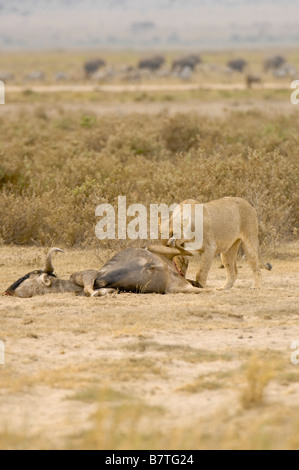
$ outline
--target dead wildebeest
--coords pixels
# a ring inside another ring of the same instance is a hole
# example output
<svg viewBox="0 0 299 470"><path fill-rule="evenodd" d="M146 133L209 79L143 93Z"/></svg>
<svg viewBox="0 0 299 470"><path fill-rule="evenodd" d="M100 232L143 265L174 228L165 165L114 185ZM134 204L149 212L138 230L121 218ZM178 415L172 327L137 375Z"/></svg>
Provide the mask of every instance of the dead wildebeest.
<svg viewBox="0 0 299 470"><path fill-rule="evenodd" d="M37 270L27 274L10 286L3 295L25 298L52 293L59 293L70 292L83 295L96 296L103 296L118 291L141 293L158 293L162 294L177 293L192 293L197 294L201 292L201 287L198 283L186 280L185 277L188 265L187 256L192 256L191 253L182 248L169 247L156 245L152 245L146 248L129 248L118 253L98 271L94 270L83 271L72 274L68 281L60 279L54 274L54 268L52 262L52 255L56 252L63 252L58 248L52 248L47 255L45 269Z"/></svg>

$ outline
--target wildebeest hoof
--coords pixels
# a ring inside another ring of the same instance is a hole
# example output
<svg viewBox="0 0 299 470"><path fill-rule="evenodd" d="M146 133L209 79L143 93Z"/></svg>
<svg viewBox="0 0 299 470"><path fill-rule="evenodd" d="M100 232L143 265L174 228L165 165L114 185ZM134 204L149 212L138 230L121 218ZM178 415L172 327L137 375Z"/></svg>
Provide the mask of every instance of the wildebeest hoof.
<svg viewBox="0 0 299 470"><path fill-rule="evenodd" d="M95 291L91 294L91 297L97 297L101 296L101 294L99 290Z"/></svg>
<svg viewBox="0 0 299 470"><path fill-rule="evenodd" d="M116 292L115 289L109 288L101 288L101 289L94 291L94 293L90 296L95 297L102 297L107 296Z"/></svg>

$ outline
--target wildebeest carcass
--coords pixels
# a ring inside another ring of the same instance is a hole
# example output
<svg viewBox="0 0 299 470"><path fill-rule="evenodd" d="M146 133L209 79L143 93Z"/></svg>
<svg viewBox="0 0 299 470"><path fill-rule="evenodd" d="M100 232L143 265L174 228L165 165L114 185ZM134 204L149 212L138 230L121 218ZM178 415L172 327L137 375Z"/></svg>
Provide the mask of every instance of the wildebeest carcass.
<svg viewBox="0 0 299 470"><path fill-rule="evenodd" d="M59 293L70 292L78 294L93 296L103 296L118 291L141 293L158 293L162 294L177 293L192 293L197 294L201 292L201 286L197 283L185 279L188 264L186 256L191 256L191 253L182 248L154 245L144 248L129 248L118 253L99 270L90 270L73 273L68 280L59 279L54 273L54 268L52 262L52 255L56 252L63 252L58 248L52 248L47 256L45 268L41 270L37 270L27 274L10 286L3 295L25 298L52 293Z"/></svg>

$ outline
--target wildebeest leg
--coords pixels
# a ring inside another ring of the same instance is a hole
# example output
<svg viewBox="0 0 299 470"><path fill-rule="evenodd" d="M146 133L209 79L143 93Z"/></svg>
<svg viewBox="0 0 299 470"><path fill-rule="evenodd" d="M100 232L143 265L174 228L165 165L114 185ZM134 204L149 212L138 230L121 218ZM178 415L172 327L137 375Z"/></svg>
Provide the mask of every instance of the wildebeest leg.
<svg viewBox="0 0 299 470"><path fill-rule="evenodd" d="M196 276L196 281L205 288L207 282L207 278L216 252L216 244L217 243L213 242L212 243L206 246L204 251L201 255L200 260L200 266Z"/></svg>
<svg viewBox="0 0 299 470"><path fill-rule="evenodd" d="M94 285L97 275L97 272L88 272L84 274L83 273L82 278L84 289L85 294L92 296L95 292Z"/></svg>
<svg viewBox="0 0 299 470"><path fill-rule="evenodd" d="M104 296L115 293L118 290L111 288L100 288L102 289L95 290L91 296L93 297L97 297Z"/></svg>
<svg viewBox="0 0 299 470"><path fill-rule="evenodd" d="M228 290L232 288L236 280L238 272L237 265L237 256L241 242L241 240L237 240L227 252L221 254L221 258L224 266L226 269L227 273L227 277L224 286L220 289L223 290Z"/></svg>

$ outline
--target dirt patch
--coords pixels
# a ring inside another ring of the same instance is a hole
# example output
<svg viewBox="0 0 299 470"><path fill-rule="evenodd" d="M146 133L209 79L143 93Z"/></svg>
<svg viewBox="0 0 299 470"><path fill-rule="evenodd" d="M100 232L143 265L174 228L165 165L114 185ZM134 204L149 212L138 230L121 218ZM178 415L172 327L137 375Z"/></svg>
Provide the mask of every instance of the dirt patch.
<svg viewBox="0 0 299 470"><path fill-rule="evenodd" d="M93 114L97 116L101 116L109 114L114 114L120 116L126 116L133 113L142 114L157 115L163 113L174 115L178 113L185 113L194 112L202 116L206 116L218 118L224 118L232 112L262 112L271 115L291 115L297 110L289 102L273 101L266 102L263 100L249 100L234 102L230 101L206 102L194 99L189 101L168 103L158 102L147 103L141 102L130 102L124 103L116 102L104 103L106 102L96 103L84 102L84 100L79 103L71 102L60 103L59 110L57 110L57 106L50 105L44 105L44 108L49 116L56 117L62 110L66 113L79 112L86 115ZM2 115L14 115L19 112L34 113L39 109L39 104L35 106L31 104L21 103L8 103L2 109Z"/></svg>

